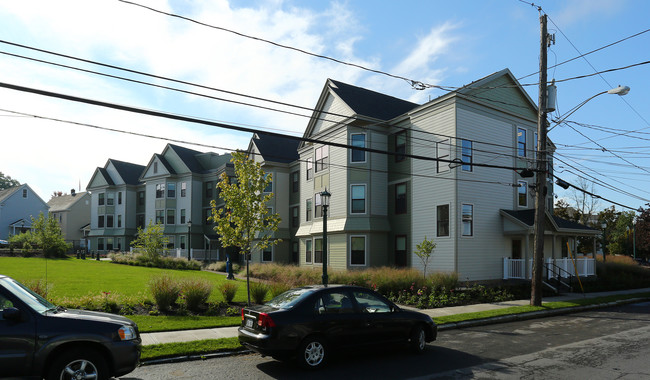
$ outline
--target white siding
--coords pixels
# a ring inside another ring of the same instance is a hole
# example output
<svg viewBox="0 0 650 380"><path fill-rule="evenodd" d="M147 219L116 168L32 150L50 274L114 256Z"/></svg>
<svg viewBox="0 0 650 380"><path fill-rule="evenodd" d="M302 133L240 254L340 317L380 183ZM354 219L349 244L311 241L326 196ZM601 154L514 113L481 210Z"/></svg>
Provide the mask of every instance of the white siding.
<svg viewBox="0 0 650 380"><path fill-rule="evenodd" d="M388 167L388 159L394 157L378 153L366 153L370 159L371 177L369 189L367 196L367 202L371 215L377 215L386 216L388 213L388 175L387 171ZM388 140L387 135L376 133L368 133L368 144L370 148L376 149L385 150L387 145Z"/></svg>
<svg viewBox="0 0 650 380"><path fill-rule="evenodd" d="M330 112L328 113L319 113L320 119L315 122L313 131L312 132L312 136L317 134L343 121L345 118L336 115L352 115L352 112L346 104L330 92L330 93L325 102L322 109L323 112Z"/></svg>

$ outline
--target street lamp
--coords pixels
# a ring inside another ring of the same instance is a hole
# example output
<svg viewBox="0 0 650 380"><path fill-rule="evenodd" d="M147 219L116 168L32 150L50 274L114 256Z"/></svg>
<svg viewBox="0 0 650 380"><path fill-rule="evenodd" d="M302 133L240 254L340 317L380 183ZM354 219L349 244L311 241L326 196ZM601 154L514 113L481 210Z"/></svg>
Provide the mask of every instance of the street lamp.
<svg viewBox="0 0 650 380"><path fill-rule="evenodd" d="M325 190L320 193L321 199L323 218L323 233L322 262L323 266L322 283L324 286L328 286L327 261L327 212L329 204L331 194L327 191L326 187Z"/></svg>
<svg viewBox="0 0 650 380"><path fill-rule="evenodd" d="M636 254L635 229L635 224L634 223L632 229L633 235L633 257L636 261ZM628 225L627 228L628 234L630 230L630 228ZM635 223L634 221L632 222Z"/></svg>
<svg viewBox="0 0 650 380"><path fill-rule="evenodd" d="M547 133L550 129L547 130L546 113L555 107L551 106L549 110L546 91L546 70L540 70L540 86L538 108L538 121L537 164L536 189L534 225L534 244L532 274L531 293L531 305L536 306L541 306L542 291L541 293L544 250L544 242L546 199L546 180L548 168L547 165ZM630 91L630 87L618 85L618 87L598 93L585 100L573 108L556 122L556 126L563 122L569 116L575 112L581 107L594 98L603 94L615 94L621 96L625 95ZM545 64L546 56L546 49L543 43L540 56ZM543 38L546 38L546 25L544 21L542 31Z"/></svg>
<svg viewBox="0 0 650 380"><path fill-rule="evenodd" d="M606 262L606 254L605 250L606 238L606 231L607 223L603 222L601 225L601 226L603 230L603 241L602 246L603 258L603 262Z"/></svg>
<svg viewBox="0 0 650 380"><path fill-rule="evenodd" d="M192 224L191 220L188 220L187 224L188 228L188 232L187 251L187 256L189 262L191 259L190 240L191 242L191 230Z"/></svg>

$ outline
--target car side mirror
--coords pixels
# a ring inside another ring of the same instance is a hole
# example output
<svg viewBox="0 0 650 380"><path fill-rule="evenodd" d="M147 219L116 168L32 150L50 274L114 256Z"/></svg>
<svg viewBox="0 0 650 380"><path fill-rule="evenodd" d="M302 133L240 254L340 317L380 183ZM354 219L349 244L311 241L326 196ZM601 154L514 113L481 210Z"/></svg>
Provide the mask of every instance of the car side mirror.
<svg viewBox="0 0 650 380"><path fill-rule="evenodd" d="M3 319L8 320L14 321L16 322L21 320L21 314L20 310L14 307L10 307L3 310L2 315Z"/></svg>

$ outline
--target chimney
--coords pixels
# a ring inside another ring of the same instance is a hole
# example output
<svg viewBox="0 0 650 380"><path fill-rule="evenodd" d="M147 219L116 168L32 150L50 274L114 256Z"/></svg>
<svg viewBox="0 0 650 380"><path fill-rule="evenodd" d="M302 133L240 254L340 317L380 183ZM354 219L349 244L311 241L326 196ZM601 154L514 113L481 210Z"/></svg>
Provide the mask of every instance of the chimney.
<svg viewBox="0 0 650 380"><path fill-rule="evenodd" d="M76 196L76 194L75 189L71 189L71 196L74 196L72 197Z"/></svg>

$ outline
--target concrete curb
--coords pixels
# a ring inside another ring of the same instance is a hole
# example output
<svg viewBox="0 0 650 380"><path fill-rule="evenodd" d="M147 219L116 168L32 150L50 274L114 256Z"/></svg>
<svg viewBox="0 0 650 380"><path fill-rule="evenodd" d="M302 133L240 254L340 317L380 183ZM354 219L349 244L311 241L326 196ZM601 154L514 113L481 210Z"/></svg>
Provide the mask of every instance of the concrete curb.
<svg viewBox="0 0 650 380"><path fill-rule="evenodd" d="M650 297L640 297L621 300L606 303L547 310L538 311L472 320L455 323L451 323L438 325L438 331L442 331L465 328L489 325L494 324L543 318L547 317L574 313L627 304L650 301ZM139 366L175 363L179 362L200 360L248 354L254 352L246 348L241 350L220 352L216 353L199 355L188 355L169 358L146 360L140 362Z"/></svg>

